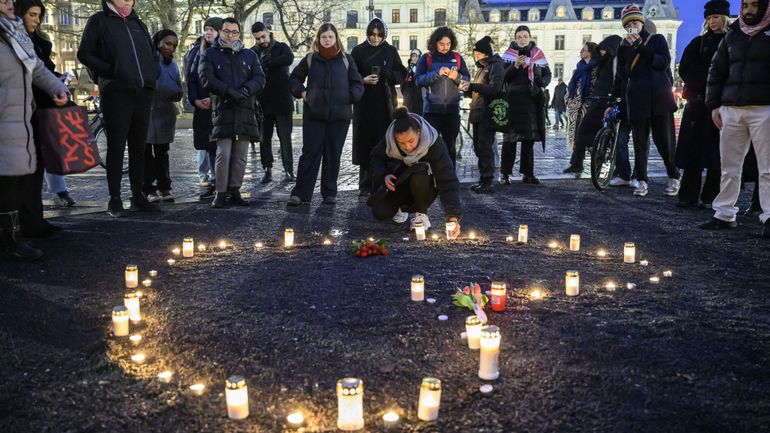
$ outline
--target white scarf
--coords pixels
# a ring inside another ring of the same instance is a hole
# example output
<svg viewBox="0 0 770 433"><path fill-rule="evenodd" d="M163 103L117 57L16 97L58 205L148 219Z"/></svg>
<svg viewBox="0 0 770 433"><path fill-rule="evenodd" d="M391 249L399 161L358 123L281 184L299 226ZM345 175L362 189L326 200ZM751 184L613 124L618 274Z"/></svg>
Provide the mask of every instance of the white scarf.
<svg viewBox="0 0 770 433"><path fill-rule="evenodd" d="M0 15L0 30L3 34L7 35L7 39L19 60L21 60L26 69L29 74L33 73L38 58L34 49L34 45L25 29L21 18L10 19Z"/></svg>

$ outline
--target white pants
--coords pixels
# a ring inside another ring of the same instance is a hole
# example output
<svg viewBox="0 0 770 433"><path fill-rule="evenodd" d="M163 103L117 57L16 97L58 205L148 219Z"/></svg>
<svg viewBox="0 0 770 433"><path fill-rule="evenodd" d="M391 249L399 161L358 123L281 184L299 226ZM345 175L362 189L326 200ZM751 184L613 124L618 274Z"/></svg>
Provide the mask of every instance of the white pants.
<svg viewBox="0 0 770 433"><path fill-rule="evenodd" d="M770 105L763 106L724 106L720 108L723 126L720 135L721 169L720 192L711 205L715 211L714 217L724 221L735 221L738 209L735 205L739 195L743 163L752 141L757 158L759 177L758 183L760 203L763 210L759 217L762 224L770 218Z"/></svg>

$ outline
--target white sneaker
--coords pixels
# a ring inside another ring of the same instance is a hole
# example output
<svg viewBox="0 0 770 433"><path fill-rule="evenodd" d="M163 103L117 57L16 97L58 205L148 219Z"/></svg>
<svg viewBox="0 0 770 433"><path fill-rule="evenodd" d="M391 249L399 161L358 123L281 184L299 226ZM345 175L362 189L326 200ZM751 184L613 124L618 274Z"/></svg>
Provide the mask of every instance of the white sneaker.
<svg viewBox="0 0 770 433"><path fill-rule="evenodd" d="M203 186L207 186L210 184L210 180L207 178L201 178L199 182L199 185Z"/></svg>
<svg viewBox="0 0 770 433"><path fill-rule="evenodd" d="M665 190L664 191L664 195L669 196L675 196L677 195L680 188L681 181L678 179L670 178L669 177L667 186Z"/></svg>
<svg viewBox="0 0 770 433"><path fill-rule="evenodd" d="M628 186L630 183L630 181L624 179L619 177L614 177L609 181L609 186L615 187L620 186Z"/></svg>
<svg viewBox="0 0 770 433"><path fill-rule="evenodd" d="M639 184L639 181L635 179L631 179L627 185L632 188L638 188Z"/></svg>
<svg viewBox="0 0 770 433"><path fill-rule="evenodd" d="M411 225L410 230L414 230L416 224L421 222L425 230L428 230L431 226L431 224L427 214L419 213L415 213L415 217L411 219Z"/></svg>
<svg viewBox="0 0 770 433"><path fill-rule="evenodd" d="M634 191L633 194L636 196L640 196L642 197L647 195L648 193L648 187L647 182L643 181L638 181L638 185Z"/></svg>
<svg viewBox="0 0 770 433"><path fill-rule="evenodd" d="M157 194L159 193L151 193L146 195L146 197L148 201L152 203L161 201L161 197Z"/></svg>
<svg viewBox="0 0 770 433"><path fill-rule="evenodd" d="M392 218L393 222L398 223L396 224L401 224L407 221L410 215L406 212L404 212L399 208L397 212Z"/></svg>

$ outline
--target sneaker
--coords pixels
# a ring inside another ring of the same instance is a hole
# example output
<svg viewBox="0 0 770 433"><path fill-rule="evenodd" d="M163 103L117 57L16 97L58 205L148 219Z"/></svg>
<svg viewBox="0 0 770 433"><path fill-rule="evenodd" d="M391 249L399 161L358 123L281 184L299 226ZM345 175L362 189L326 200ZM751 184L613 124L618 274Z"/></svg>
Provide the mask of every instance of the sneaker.
<svg viewBox="0 0 770 433"><path fill-rule="evenodd" d="M570 166L563 170L563 174L578 174L583 172L583 166L571 165Z"/></svg>
<svg viewBox="0 0 770 433"><path fill-rule="evenodd" d="M668 181L667 186L664 191L664 195L669 196L676 196L678 193L680 188L681 182L679 179L669 178Z"/></svg>
<svg viewBox="0 0 770 433"><path fill-rule="evenodd" d="M416 212L414 218L412 218L411 223L410 230L414 230L416 224L421 222L425 230L428 230L431 226L431 224L427 214Z"/></svg>
<svg viewBox="0 0 770 433"><path fill-rule="evenodd" d="M54 201L57 205L65 207L70 207L74 205L75 201L69 196L68 191L64 191L57 193L57 197L55 197Z"/></svg>
<svg viewBox="0 0 770 433"><path fill-rule="evenodd" d="M176 200L170 191L160 191L159 196L159 197L162 202L173 202Z"/></svg>
<svg viewBox="0 0 770 433"><path fill-rule="evenodd" d="M288 207L289 206L295 206L306 205L310 203L307 201L302 200L300 197L296 196L290 196L290 197L287 202Z"/></svg>
<svg viewBox="0 0 770 433"><path fill-rule="evenodd" d="M631 182L620 177L614 177L609 181L609 186L614 187L625 186L629 186Z"/></svg>
<svg viewBox="0 0 770 433"><path fill-rule="evenodd" d="M510 175L507 175L503 174L501 178L500 183L504 185L511 185L511 179Z"/></svg>
<svg viewBox="0 0 770 433"><path fill-rule="evenodd" d="M403 212L399 207L396 214L392 217L393 222L398 223L396 224L401 224L407 221L409 217L409 215L407 212Z"/></svg>
<svg viewBox="0 0 770 433"><path fill-rule="evenodd" d="M125 217L127 215L126 211L123 206L123 202L118 198L111 198L108 204L107 209L107 213L111 216L117 218Z"/></svg>
<svg viewBox="0 0 770 433"><path fill-rule="evenodd" d="M212 184L207 184L206 190L201 194L199 195L199 199L202 200L206 200L214 198L215 192L215 188Z"/></svg>
<svg viewBox="0 0 770 433"><path fill-rule="evenodd" d="M533 175L531 176L527 175L523 175L522 183L527 184L540 184L540 182L538 178Z"/></svg>
<svg viewBox="0 0 770 433"><path fill-rule="evenodd" d="M323 204L331 205L335 205L337 203L336 196L326 196L328 197L324 197L322 201Z"/></svg>
<svg viewBox="0 0 770 433"><path fill-rule="evenodd" d="M147 201L151 203L154 203L159 202L162 200L159 194L160 193L154 192L152 193L148 193L146 196Z"/></svg>
<svg viewBox="0 0 770 433"><path fill-rule="evenodd" d="M704 223L699 226L700 229L709 230L736 229L738 225L736 221L725 221L712 217L708 222Z"/></svg>
<svg viewBox="0 0 770 433"><path fill-rule="evenodd" d="M639 187L639 181L636 179L631 179L627 185L628 186L635 189Z"/></svg>
<svg viewBox="0 0 770 433"><path fill-rule="evenodd" d="M493 192L493 188L492 181L490 180L488 181L484 181L480 183L473 189L472 189L474 193L481 194L492 194Z"/></svg>
<svg viewBox="0 0 770 433"><path fill-rule="evenodd" d="M201 178L199 182L199 185L202 186L207 186L210 184L210 180L207 178Z"/></svg>
<svg viewBox="0 0 770 433"><path fill-rule="evenodd" d="M141 211L148 212L160 212L161 208L156 204L151 202L143 195L139 194L131 197L130 202L130 206L129 210L133 212Z"/></svg>
<svg viewBox="0 0 770 433"><path fill-rule="evenodd" d="M643 181L638 181L637 187L635 189L633 193L636 196L645 197L648 193L648 187L647 182Z"/></svg>

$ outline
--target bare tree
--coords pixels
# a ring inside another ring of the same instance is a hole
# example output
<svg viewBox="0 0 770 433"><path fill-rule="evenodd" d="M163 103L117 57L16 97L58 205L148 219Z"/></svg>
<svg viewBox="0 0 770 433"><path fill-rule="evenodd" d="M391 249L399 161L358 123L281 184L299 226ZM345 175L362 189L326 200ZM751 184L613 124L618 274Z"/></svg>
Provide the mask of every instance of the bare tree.
<svg viewBox="0 0 770 433"><path fill-rule="evenodd" d="M332 17L345 10L350 2L345 0L318 0L314 1L302 0L271 0L277 12L282 32L292 50L308 50L312 44L316 31L321 24L332 21Z"/></svg>

